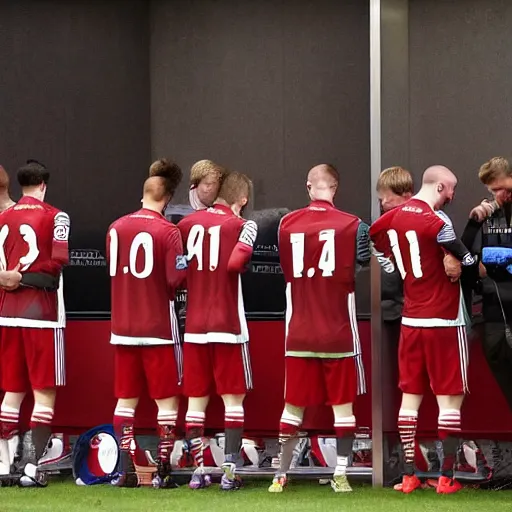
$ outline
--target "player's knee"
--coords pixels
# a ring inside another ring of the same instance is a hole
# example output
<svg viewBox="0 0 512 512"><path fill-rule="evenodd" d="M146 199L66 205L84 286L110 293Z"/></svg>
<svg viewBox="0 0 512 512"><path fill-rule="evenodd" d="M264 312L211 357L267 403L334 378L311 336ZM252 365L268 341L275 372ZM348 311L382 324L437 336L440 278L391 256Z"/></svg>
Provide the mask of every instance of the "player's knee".
<svg viewBox="0 0 512 512"><path fill-rule="evenodd" d="M226 395L222 395L222 399L226 408L229 407L239 407L243 405L243 402L245 398L245 394L224 394Z"/></svg>

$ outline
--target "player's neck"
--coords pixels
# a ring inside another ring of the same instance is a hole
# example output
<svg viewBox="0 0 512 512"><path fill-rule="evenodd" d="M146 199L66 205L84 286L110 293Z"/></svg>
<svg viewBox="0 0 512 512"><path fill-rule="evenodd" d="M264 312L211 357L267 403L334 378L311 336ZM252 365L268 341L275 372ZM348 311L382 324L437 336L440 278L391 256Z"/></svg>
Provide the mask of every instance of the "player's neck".
<svg viewBox="0 0 512 512"><path fill-rule="evenodd" d="M310 196L311 202L326 202L332 205L333 205L333 198L329 196L325 195L318 195L312 196L313 195Z"/></svg>
<svg viewBox="0 0 512 512"><path fill-rule="evenodd" d="M435 191L428 187L423 186L417 194L412 199L418 199L426 203L434 210L436 205L437 199Z"/></svg>
<svg viewBox="0 0 512 512"><path fill-rule="evenodd" d="M0 193L0 211L3 211L14 205L15 203L5 191L4 193Z"/></svg>
<svg viewBox="0 0 512 512"><path fill-rule="evenodd" d="M26 189L22 190L22 193L24 197L29 197L37 200L43 202L44 200L44 192L38 188L36 189Z"/></svg>
<svg viewBox="0 0 512 512"><path fill-rule="evenodd" d="M142 208L155 212L161 215L164 207L161 203L147 200L143 200L142 203Z"/></svg>
<svg viewBox="0 0 512 512"><path fill-rule="evenodd" d="M236 205L229 205L224 199L220 198L219 198L217 199L216 199L213 206L219 205L229 209L230 210L236 215L240 216L240 210L239 207L237 212L236 209L237 211Z"/></svg>

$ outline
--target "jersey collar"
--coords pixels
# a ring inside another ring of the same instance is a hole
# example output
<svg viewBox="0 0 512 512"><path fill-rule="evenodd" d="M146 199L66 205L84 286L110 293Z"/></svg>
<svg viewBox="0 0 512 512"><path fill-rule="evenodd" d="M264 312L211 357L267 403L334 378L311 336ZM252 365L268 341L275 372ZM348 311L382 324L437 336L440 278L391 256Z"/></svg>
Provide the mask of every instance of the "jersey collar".
<svg viewBox="0 0 512 512"><path fill-rule="evenodd" d="M325 209L331 209L335 208L333 204L331 202L324 200L315 200L310 203L309 207Z"/></svg>
<svg viewBox="0 0 512 512"><path fill-rule="evenodd" d="M222 211L224 213L234 215L233 211L227 206L220 204L215 204L210 208Z"/></svg>
<svg viewBox="0 0 512 512"><path fill-rule="evenodd" d="M148 214L155 217L156 218L163 217L163 214L147 208L145 208L144 207L139 210L139 213L144 213L142 214L148 215Z"/></svg>

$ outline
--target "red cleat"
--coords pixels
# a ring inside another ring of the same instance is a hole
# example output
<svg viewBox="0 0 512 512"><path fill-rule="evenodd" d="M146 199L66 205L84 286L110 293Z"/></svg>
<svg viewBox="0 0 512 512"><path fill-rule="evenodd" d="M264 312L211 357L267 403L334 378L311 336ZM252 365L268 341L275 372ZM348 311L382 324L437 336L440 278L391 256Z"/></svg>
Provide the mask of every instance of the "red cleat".
<svg viewBox="0 0 512 512"><path fill-rule="evenodd" d="M442 494L449 494L454 493L461 490L464 487L457 480L445 476L441 476L438 481L437 489L437 493Z"/></svg>
<svg viewBox="0 0 512 512"><path fill-rule="evenodd" d="M404 475L402 482L394 486L394 490L396 490L405 493L410 493L422 486L421 482L416 475Z"/></svg>

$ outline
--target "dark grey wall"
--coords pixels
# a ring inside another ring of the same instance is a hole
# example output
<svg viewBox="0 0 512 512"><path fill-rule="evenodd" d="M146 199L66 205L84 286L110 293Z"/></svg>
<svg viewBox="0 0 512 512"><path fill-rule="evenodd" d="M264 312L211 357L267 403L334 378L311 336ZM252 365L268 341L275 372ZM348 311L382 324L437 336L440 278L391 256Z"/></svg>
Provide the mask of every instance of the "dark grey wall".
<svg viewBox="0 0 512 512"><path fill-rule="evenodd" d="M370 213L369 117L369 2L358 0L245 0L183 0L165 1L153 0L151 4L151 110L152 157L173 156L185 169L199 159L208 158L251 175L255 185L255 208L281 207L296 208L306 205L305 177L311 166L324 162L334 163L341 173L341 185L337 200L338 206L369 220ZM369 272L363 272L358 279L358 313L369 313ZM187 200L187 187L185 182L179 190L177 200Z"/></svg>
<svg viewBox="0 0 512 512"><path fill-rule="evenodd" d="M437 163L448 165L459 177L456 201L449 209L458 227L462 227L472 206L487 193L477 179L477 170L484 161L495 155L511 156L512 110L512 98L510 91L512 80L511 54L512 50L512 2L505 0L443 0L410 0L409 10L410 22L409 40L410 86L410 162L417 178L426 166Z"/></svg>
<svg viewBox="0 0 512 512"><path fill-rule="evenodd" d="M173 155L184 168L199 159L210 158L232 168L246 172L255 180L255 208L284 206L294 208L305 205L305 175L313 164L329 161L338 167L343 177L338 205L365 218L369 217L369 18L368 3L360 0L296 0L292 1L176 0L151 2L151 78L152 156ZM185 199L186 187L182 186L179 199Z"/></svg>
<svg viewBox="0 0 512 512"><path fill-rule="evenodd" d="M41 159L52 171L47 200L70 213L72 224L71 247L103 249L106 230L112 220L136 207L141 195L141 186L150 158L149 56L148 3L143 1L103 2L25 1L1 1L0 7L0 161L14 178L16 168L28 158ZM92 308L100 308L105 294L94 291L94 273L87 279L79 279L79 272L95 272L71 268L66 271L68 307L72 312L78 299L84 301L89 293L98 298ZM78 284L91 286L86 290L79 288ZM71 290L76 290L76 296L70 297Z"/></svg>

